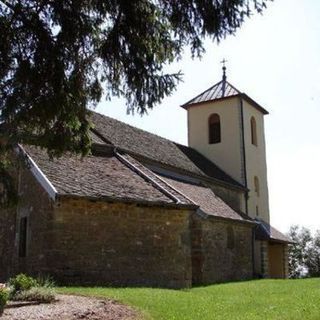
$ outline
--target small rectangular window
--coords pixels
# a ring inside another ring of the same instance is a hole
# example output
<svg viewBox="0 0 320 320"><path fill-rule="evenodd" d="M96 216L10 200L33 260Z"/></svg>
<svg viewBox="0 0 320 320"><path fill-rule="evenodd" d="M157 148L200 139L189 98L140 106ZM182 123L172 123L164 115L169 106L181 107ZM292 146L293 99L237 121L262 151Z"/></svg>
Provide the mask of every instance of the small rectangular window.
<svg viewBox="0 0 320 320"><path fill-rule="evenodd" d="M212 114L209 118L209 144L221 143L221 131L220 116L217 114Z"/></svg>
<svg viewBox="0 0 320 320"><path fill-rule="evenodd" d="M20 224L19 241L19 257L26 257L27 249L27 217L24 217L20 219Z"/></svg>

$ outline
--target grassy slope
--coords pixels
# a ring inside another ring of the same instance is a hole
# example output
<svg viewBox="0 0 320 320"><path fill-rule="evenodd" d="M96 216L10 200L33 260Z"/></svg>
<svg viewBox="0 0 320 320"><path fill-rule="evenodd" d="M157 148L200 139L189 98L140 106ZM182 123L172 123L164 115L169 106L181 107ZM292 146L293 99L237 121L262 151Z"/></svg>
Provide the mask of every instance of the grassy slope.
<svg viewBox="0 0 320 320"><path fill-rule="evenodd" d="M140 288L58 288L60 293L70 293L112 298L137 308L141 310L152 319L174 319L193 320L198 319L202 320L211 319L218 320L235 319L239 320L264 319L299 320L320 319L320 279L305 279L301 280L262 280L214 285L203 287L193 288L189 290L175 290Z"/></svg>

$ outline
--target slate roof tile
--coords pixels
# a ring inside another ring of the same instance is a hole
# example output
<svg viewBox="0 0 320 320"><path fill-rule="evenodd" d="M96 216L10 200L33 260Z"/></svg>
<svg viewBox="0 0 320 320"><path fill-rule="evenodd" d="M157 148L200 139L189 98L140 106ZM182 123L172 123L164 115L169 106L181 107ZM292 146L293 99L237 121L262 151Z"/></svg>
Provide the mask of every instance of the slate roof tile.
<svg viewBox="0 0 320 320"><path fill-rule="evenodd" d="M57 190L60 195L68 195L85 197L122 199L145 202L153 202L167 204L174 204L174 201L152 186L152 184L135 173L129 168L114 156L105 157L89 156L82 158L72 155L64 155L58 159L50 160L46 152L38 148L31 146L23 146L25 150Z"/></svg>
<svg viewBox="0 0 320 320"><path fill-rule="evenodd" d="M264 114L268 114L268 111L261 106L246 94L241 92L232 85L226 80L222 80L190 100L182 105L180 106L186 109L191 106L196 105L207 102L233 97L239 96L243 98L243 99L247 101L257 109Z"/></svg>
<svg viewBox="0 0 320 320"><path fill-rule="evenodd" d="M134 154L140 155L153 161L190 173L209 178L213 178L237 187L244 188L241 184L236 181L213 163L198 152L192 148L188 147L131 126L122 122L100 114L93 112L91 119L95 126L94 131L99 133L105 140L108 143Z"/></svg>
<svg viewBox="0 0 320 320"><path fill-rule="evenodd" d="M157 184L163 189L165 190L176 198L181 204L195 205L193 201L190 200L181 193L180 193L178 189L174 188L173 188L163 179L144 166L139 162L137 160L126 154L124 154L123 157L137 168L137 169L141 171L153 181Z"/></svg>
<svg viewBox="0 0 320 320"><path fill-rule="evenodd" d="M232 86L229 82L225 81L220 81L214 85L197 96L193 98L187 102L183 105L182 106L184 107L188 105L204 102L211 101L218 99L235 96L242 93L239 90Z"/></svg>
<svg viewBox="0 0 320 320"><path fill-rule="evenodd" d="M208 187L189 183L180 181L170 178L166 177L162 177L166 182L181 192L199 206L201 211L210 216L220 217L228 219L236 220L241 221L246 221L250 219L246 219L235 211L225 203L222 199L215 195L213 191Z"/></svg>

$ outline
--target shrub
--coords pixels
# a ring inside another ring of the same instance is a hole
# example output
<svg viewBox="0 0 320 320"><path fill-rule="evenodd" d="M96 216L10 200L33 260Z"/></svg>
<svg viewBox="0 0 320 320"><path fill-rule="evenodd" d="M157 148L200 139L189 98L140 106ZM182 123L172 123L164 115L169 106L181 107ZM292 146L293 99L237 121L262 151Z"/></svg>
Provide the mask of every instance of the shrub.
<svg viewBox="0 0 320 320"><path fill-rule="evenodd" d="M13 278L12 277L9 281L9 285L11 286L12 290L12 295L14 295L18 292L29 290L32 288L37 286L38 285L37 280L24 274L19 274Z"/></svg>
<svg viewBox="0 0 320 320"><path fill-rule="evenodd" d="M32 287L31 289L18 292L13 296L12 300L19 301L35 301L41 303L49 303L54 301L55 299L55 292L53 288L45 287Z"/></svg>
<svg viewBox="0 0 320 320"><path fill-rule="evenodd" d="M39 276L37 279L37 285L38 287L51 288L55 287L55 283L53 279L49 276Z"/></svg>
<svg viewBox="0 0 320 320"><path fill-rule="evenodd" d="M9 293L5 286L0 286L0 316L1 316L4 310L4 308L7 302L9 297Z"/></svg>

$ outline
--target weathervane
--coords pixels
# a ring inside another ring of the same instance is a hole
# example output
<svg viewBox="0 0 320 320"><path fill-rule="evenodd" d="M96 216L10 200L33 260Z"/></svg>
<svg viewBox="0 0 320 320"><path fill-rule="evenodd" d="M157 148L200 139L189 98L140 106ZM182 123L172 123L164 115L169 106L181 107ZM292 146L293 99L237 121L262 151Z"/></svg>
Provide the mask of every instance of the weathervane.
<svg viewBox="0 0 320 320"><path fill-rule="evenodd" d="M226 79L226 65L225 65L227 61L225 58L220 62L223 64L222 71L223 69L223 75L222 79L225 83Z"/></svg>

